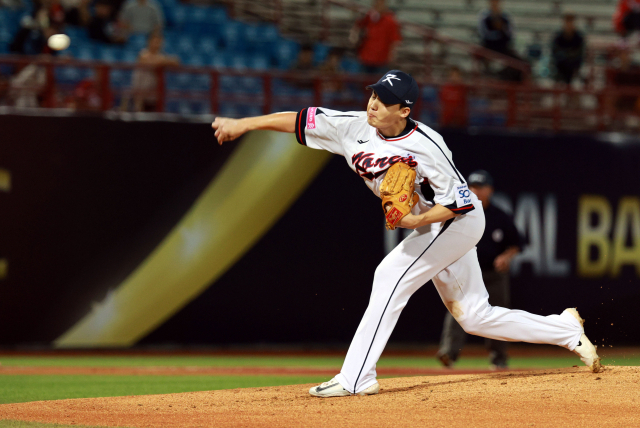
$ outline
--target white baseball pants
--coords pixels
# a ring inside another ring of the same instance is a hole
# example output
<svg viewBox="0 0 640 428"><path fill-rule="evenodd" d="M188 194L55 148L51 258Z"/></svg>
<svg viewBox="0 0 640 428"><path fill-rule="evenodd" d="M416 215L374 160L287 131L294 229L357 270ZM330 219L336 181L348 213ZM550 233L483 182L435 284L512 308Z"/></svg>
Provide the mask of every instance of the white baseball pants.
<svg viewBox="0 0 640 428"><path fill-rule="evenodd" d="M498 340L553 344L573 350L577 345L583 330L579 322L569 314L541 316L522 311L490 306L488 302L488 294L484 285L475 246L483 234L485 223L483 209L480 201L474 198L475 210L446 222L426 226L415 231L399 244L381 263L376 270L369 305L352 341L340 374L335 377L345 389L355 393L360 392L376 382L376 364L393 330L402 311L412 294L431 279L447 308L467 333Z"/></svg>

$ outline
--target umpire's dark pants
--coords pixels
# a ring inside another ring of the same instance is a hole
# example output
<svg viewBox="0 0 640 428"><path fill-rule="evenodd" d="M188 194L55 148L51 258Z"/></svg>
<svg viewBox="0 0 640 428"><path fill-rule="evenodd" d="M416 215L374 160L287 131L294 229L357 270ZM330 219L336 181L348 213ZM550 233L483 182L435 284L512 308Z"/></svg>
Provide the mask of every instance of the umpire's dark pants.
<svg viewBox="0 0 640 428"><path fill-rule="evenodd" d="M446 354L451 361L456 361L466 341L467 334L450 313L447 312L444 323L438 356ZM482 271L483 279L489 295L489 303L493 306L498 306L508 308L510 307L510 298L509 273L500 273L493 271ZM490 363L500 367L506 367L508 358L507 351L507 342L489 339L485 339L486 348L490 351Z"/></svg>

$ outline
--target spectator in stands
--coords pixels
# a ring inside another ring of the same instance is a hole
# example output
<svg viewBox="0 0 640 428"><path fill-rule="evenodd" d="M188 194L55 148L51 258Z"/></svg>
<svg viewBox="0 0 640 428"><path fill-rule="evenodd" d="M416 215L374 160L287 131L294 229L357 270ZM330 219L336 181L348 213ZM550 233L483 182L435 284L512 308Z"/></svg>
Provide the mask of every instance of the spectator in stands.
<svg viewBox="0 0 640 428"><path fill-rule="evenodd" d="M623 45L619 50L615 66L608 73L609 84L615 87L622 88L627 87L640 86L640 67L632 61L631 49L627 45ZM640 105L638 96L634 95L626 95L622 94L617 96L609 102L609 106L613 100L613 105L617 111L640 111Z"/></svg>
<svg viewBox="0 0 640 428"><path fill-rule="evenodd" d="M622 36L625 37L634 32L640 30L640 0L619 0L617 8L613 16L613 22L615 30Z"/></svg>
<svg viewBox="0 0 640 428"><path fill-rule="evenodd" d="M552 56L556 71L555 80L570 85L574 77L580 69L583 59L585 44L583 35L575 28L575 15L571 13L567 13L564 17L563 29L557 33L552 43Z"/></svg>
<svg viewBox="0 0 640 428"><path fill-rule="evenodd" d="M42 28L39 22L30 16L26 16L22 18L20 27L9 47L9 51L12 53L26 55L36 55L41 53L45 47L47 38L54 33L48 28Z"/></svg>
<svg viewBox="0 0 640 428"><path fill-rule="evenodd" d="M82 15L85 17L87 28L89 38L106 43L120 44L125 42L126 40L118 31L117 27L114 21L112 20L113 10L112 4L107 0L98 0L93 7L95 12L93 16L87 16L89 12L86 6L83 8Z"/></svg>
<svg viewBox="0 0 640 428"><path fill-rule="evenodd" d="M82 9L89 7L90 0L60 0L63 9L65 14L65 21L67 24L79 26L87 24L83 20L81 13Z"/></svg>
<svg viewBox="0 0 640 428"><path fill-rule="evenodd" d="M52 35L62 31L64 23L64 13L59 0L42 0L34 6L34 11L33 16L24 16L21 21L21 26L9 48L10 52L18 54L34 55L42 53L47 49L46 40Z"/></svg>
<svg viewBox="0 0 640 428"><path fill-rule="evenodd" d="M343 72L340 65L342 58L342 51L337 48L332 48L329 52L326 59L320 66L318 70L321 72L322 76L326 78L323 82L323 92L328 93L336 93L342 90L343 86L343 82L336 76Z"/></svg>
<svg viewBox="0 0 640 428"><path fill-rule="evenodd" d="M481 14L479 22L479 32L482 46L488 49L507 55L512 55L511 43L513 36L510 18L501 10L500 0L489 0L489 9Z"/></svg>
<svg viewBox="0 0 640 428"><path fill-rule="evenodd" d="M120 25L130 33L137 33L149 35L162 30L164 26L164 16L160 7L152 0L129 0L123 7L120 16Z"/></svg>
<svg viewBox="0 0 640 428"><path fill-rule="evenodd" d="M314 53L312 44L303 44L299 52L297 60L291 69L291 71L302 72L309 72L314 70L313 57ZM301 89L313 89L314 85L313 78L305 74L306 77L294 80L294 85Z"/></svg>
<svg viewBox="0 0 640 428"><path fill-rule="evenodd" d="M10 99L12 99L15 107L24 108L34 108L39 107L46 89L47 77L47 72L44 66L32 63L19 70L11 79L9 83L9 89L8 94ZM51 58L52 54L46 52L40 55L39 59L44 60Z"/></svg>
<svg viewBox="0 0 640 428"><path fill-rule="evenodd" d="M386 72L389 68L389 64L394 62L396 58L397 47L402 39L400 31L400 27L395 18L395 15L387 8L385 0L374 0L372 9L368 12L364 18L357 22L351 31L350 40L354 45L359 43L358 50L358 56L364 67L365 72L378 74Z"/></svg>
<svg viewBox="0 0 640 428"><path fill-rule="evenodd" d="M450 68L447 82L441 86L439 95L441 108L440 125L444 127L462 127L467 125L467 88L463 81L463 77L460 68L454 66Z"/></svg>
<svg viewBox="0 0 640 428"><path fill-rule="evenodd" d="M132 77L132 88L134 92L134 105L135 111L155 111L157 102L156 92L157 88L157 69L151 69L147 67L136 69ZM161 33L154 33L149 38L147 48L141 51L138 58L138 64L148 66L162 67L167 66L176 66L180 64L178 57L166 55L162 51L163 39ZM128 100L122 100L128 105Z"/></svg>
<svg viewBox="0 0 640 428"><path fill-rule="evenodd" d="M73 109L77 111L100 111L103 106L103 98L107 97L107 105L111 104L111 98L109 90L106 90L100 85L103 80L104 73L108 73L107 69L99 67L96 70L95 77L91 78L87 78L78 83L70 97L66 101L67 108Z"/></svg>

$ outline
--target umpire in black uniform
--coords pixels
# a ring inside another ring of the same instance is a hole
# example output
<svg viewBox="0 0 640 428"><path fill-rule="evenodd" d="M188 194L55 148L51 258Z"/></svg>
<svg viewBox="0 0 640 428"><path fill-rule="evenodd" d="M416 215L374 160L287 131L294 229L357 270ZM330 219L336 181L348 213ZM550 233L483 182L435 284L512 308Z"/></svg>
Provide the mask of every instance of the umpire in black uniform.
<svg viewBox="0 0 640 428"><path fill-rule="evenodd" d="M493 179L484 169L472 172L467 180L470 190L475 193L482 202L486 220L485 232L477 245L477 252L484 282L489 294L489 303L495 306L510 307L509 270L511 259L522 249L523 241L511 217L502 210L491 203L491 198L493 194ZM452 367L465 343L467 334L450 313L446 313L439 351L437 357L445 367ZM490 353L490 362L492 367L496 369L504 369L508 368L507 342L486 339L486 346Z"/></svg>

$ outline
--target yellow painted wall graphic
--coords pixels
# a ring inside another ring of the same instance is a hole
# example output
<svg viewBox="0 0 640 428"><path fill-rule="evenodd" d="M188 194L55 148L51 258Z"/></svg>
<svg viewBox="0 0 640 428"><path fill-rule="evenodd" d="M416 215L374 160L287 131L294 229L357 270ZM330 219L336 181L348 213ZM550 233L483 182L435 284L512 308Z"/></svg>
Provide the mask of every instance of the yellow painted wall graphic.
<svg viewBox="0 0 640 428"><path fill-rule="evenodd" d="M640 198L631 196L622 197L618 202L615 217L612 206L605 197L593 195L585 195L580 198L578 212L578 275L585 277L601 277L607 275L614 278L619 276L623 266L630 265L635 266L636 274L640 277Z"/></svg>
<svg viewBox="0 0 640 428"><path fill-rule="evenodd" d="M90 313L54 342L57 347L115 347L132 345L152 331L200 294L231 267L286 211L322 168L331 155L326 152L308 149L297 144L293 134L283 134L267 131L258 131L247 135L219 173L180 222L138 268L102 302L95 304Z"/></svg>

